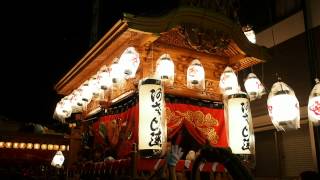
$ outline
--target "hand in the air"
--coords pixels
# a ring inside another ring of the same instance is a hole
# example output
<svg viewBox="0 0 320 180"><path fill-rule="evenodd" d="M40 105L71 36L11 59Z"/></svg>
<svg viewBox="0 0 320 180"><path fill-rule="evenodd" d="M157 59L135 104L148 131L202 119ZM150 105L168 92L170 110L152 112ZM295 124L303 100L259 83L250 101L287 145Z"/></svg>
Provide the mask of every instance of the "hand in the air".
<svg viewBox="0 0 320 180"><path fill-rule="evenodd" d="M167 159L167 163L171 166L176 166L177 162L179 161L183 154L182 149L182 148L177 145L172 145L171 149L168 153Z"/></svg>

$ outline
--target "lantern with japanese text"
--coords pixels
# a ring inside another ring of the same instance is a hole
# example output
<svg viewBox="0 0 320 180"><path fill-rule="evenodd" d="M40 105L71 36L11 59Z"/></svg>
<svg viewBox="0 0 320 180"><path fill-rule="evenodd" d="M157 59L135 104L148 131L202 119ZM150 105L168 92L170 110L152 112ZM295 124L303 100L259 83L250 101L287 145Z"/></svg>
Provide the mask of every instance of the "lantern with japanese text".
<svg viewBox="0 0 320 180"><path fill-rule="evenodd" d="M55 155L52 160L51 165L58 168L61 168L63 164L65 159L63 153L61 151L57 151Z"/></svg>
<svg viewBox="0 0 320 180"><path fill-rule="evenodd" d="M123 71L125 79L134 78L137 70L139 66L140 62L139 55L135 49L134 47L128 47L123 53L120 57L119 62L119 64L123 67Z"/></svg>
<svg viewBox="0 0 320 180"><path fill-rule="evenodd" d="M255 154L255 141L252 122L252 118L251 114L250 103L247 94L241 92L238 93L234 94L228 96L226 101L227 106L226 106L228 125L229 128L228 133L228 139L229 145L232 150L232 153L237 154Z"/></svg>
<svg viewBox="0 0 320 180"><path fill-rule="evenodd" d="M161 80L157 79L149 78L145 78L147 79L140 80L139 87L139 141L138 150L162 150L163 146L166 141L166 124L164 116L165 111L164 110L164 89L162 83L161 85Z"/></svg>
<svg viewBox="0 0 320 180"><path fill-rule="evenodd" d="M309 97L308 106L308 117L311 122L315 125L320 125L320 84L319 79L316 79L316 85L315 85L310 93Z"/></svg>
<svg viewBox="0 0 320 180"><path fill-rule="evenodd" d="M205 72L203 67L201 63L198 59L194 59L190 64L187 70L187 87L192 89L193 88L201 89L205 89Z"/></svg>
<svg viewBox="0 0 320 180"><path fill-rule="evenodd" d="M156 77L160 79L166 83L167 82L171 85L173 84L174 80L174 64L169 54L164 54L157 60L156 67Z"/></svg>
<svg viewBox="0 0 320 180"><path fill-rule="evenodd" d="M262 95L266 94L265 88L264 87L260 81L254 73L249 73L248 76L245 81L244 85L247 93L248 93L250 100L254 100L261 97Z"/></svg>
<svg viewBox="0 0 320 180"><path fill-rule="evenodd" d="M93 92L92 85L91 87L88 80L86 81L78 88L79 90L79 92L83 102L86 104L88 104L91 100L93 96Z"/></svg>
<svg viewBox="0 0 320 180"><path fill-rule="evenodd" d="M225 96L238 93L240 90L237 77L232 68L228 66L227 66L222 74L221 73L219 85L221 93Z"/></svg>
<svg viewBox="0 0 320 180"><path fill-rule="evenodd" d="M288 85L283 82L278 82L274 83L268 96L267 104L269 115L273 124L276 128L278 131L283 130L296 129L300 128L300 114L299 103L296 97L294 92Z"/></svg>

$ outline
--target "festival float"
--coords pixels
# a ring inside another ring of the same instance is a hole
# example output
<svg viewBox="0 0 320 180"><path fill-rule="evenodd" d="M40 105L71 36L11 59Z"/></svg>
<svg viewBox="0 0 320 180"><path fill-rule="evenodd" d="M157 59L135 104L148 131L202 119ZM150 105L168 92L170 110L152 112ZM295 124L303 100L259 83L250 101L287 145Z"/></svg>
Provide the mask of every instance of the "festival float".
<svg viewBox="0 0 320 180"><path fill-rule="evenodd" d="M233 15L233 7L226 7L222 8L215 3L203 4L193 4L189 2L182 5L161 16L141 16L130 14L124 14L123 18L113 25L109 30L55 86L57 93L64 96L57 104L54 117L64 123L69 123L72 130L78 137L71 140L70 152L77 155L70 155L68 173L72 175L79 174L85 176L105 176L117 178L124 176L136 177L141 176L153 176L166 162L166 149L170 145L178 145L182 148L183 154L176 166L176 172L190 172L196 152L203 146L212 146L226 149L230 148L234 154L254 154L254 140L249 100L249 96L240 90L237 79L236 73L254 65L265 62L269 57L266 49L250 42L244 33L240 25L235 22ZM227 178L228 174L222 164L206 162L199 168L201 172L210 172L213 176Z"/></svg>

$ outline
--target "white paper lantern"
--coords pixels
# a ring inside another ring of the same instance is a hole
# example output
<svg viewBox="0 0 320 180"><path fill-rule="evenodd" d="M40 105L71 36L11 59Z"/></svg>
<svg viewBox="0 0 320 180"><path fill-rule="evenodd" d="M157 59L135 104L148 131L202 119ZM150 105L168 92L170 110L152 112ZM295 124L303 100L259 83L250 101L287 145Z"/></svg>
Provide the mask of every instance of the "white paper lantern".
<svg viewBox="0 0 320 180"><path fill-rule="evenodd" d="M139 55L135 49L134 47L128 47L123 53L120 57L119 62L119 64L123 67L122 71L123 69L124 77L127 79L136 77L135 76L135 75L140 63Z"/></svg>
<svg viewBox="0 0 320 180"><path fill-rule="evenodd" d="M308 106L308 117L311 122L315 125L320 125L320 84L318 79L316 79L316 85L315 85L310 93L309 97Z"/></svg>
<svg viewBox="0 0 320 180"><path fill-rule="evenodd" d="M249 73L247 79L245 81L244 85L247 93L248 93L250 100L254 100L261 97L262 95L266 94L265 88L264 87L260 81L254 73Z"/></svg>
<svg viewBox="0 0 320 180"><path fill-rule="evenodd" d="M103 90L107 90L111 88L112 86L111 69L112 68L110 68L105 65L105 66L102 67L97 75L97 79L100 85L100 88Z"/></svg>
<svg viewBox="0 0 320 180"><path fill-rule="evenodd" d="M63 153L61 151L57 151L55 155L52 160L51 165L58 168L61 168L63 164L65 159Z"/></svg>
<svg viewBox="0 0 320 180"><path fill-rule="evenodd" d="M187 70L187 86L188 88L192 88L205 89L205 72L203 67L201 63L198 59L194 59L190 64Z"/></svg>
<svg viewBox="0 0 320 180"><path fill-rule="evenodd" d="M174 81L174 64L169 54L164 54L157 60L156 67L156 77L160 79L165 82L169 82L172 85Z"/></svg>
<svg viewBox="0 0 320 180"><path fill-rule="evenodd" d="M255 154L255 141L252 122L252 118L251 114L250 103L247 94L243 93L244 92L240 92L236 94L229 95L227 99L227 105L226 110L227 108L228 131L228 139L229 145L232 150L234 154Z"/></svg>
<svg viewBox="0 0 320 180"><path fill-rule="evenodd" d="M164 116L165 111L164 106L164 90L160 80L158 79L146 78L148 79L141 80L139 84L139 147L138 145L139 150L161 150L163 147L163 145L166 141L166 124Z"/></svg>
<svg viewBox="0 0 320 180"><path fill-rule="evenodd" d="M239 92L240 90L237 77L232 68L228 66L227 66L222 74L221 73L219 85L221 93L225 96L232 94L235 94Z"/></svg>
<svg viewBox="0 0 320 180"><path fill-rule="evenodd" d="M93 98L92 96L92 98L97 100L101 99L103 94L103 90L101 89L100 80L99 82L97 78L98 76L99 75L96 75L92 76L89 80L89 86L91 87L92 91Z"/></svg>
<svg viewBox="0 0 320 180"><path fill-rule="evenodd" d="M253 27L248 25L242 28L242 29L245 35L250 42L255 44L256 42L256 36L254 30L251 28Z"/></svg>
<svg viewBox="0 0 320 180"><path fill-rule="evenodd" d="M88 79L87 81L86 81L78 88L79 90L80 95L85 104L88 104L91 100L93 96L93 90L89 83Z"/></svg>
<svg viewBox="0 0 320 180"><path fill-rule="evenodd" d="M297 99L293 90L286 84L282 82L277 82L275 83L274 83L268 96L267 104L269 115L273 124L279 132L279 130L282 130L296 129L300 128L300 114L299 103Z"/></svg>
<svg viewBox="0 0 320 180"><path fill-rule="evenodd" d="M119 58L115 58L113 61L113 62L110 67L111 71L110 72L110 76L113 83L113 85L119 85L123 83L124 81L123 66L119 64L118 59Z"/></svg>

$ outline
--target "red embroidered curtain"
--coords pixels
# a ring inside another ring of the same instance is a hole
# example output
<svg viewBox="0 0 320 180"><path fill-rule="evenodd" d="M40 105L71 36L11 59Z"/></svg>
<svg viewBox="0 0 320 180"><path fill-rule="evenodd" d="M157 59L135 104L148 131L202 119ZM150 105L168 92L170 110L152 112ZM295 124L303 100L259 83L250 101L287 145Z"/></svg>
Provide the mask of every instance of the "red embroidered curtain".
<svg viewBox="0 0 320 180"><path fill-rule="evenodd" d="M166 103L166 114L168 133L168 139L172 138L184 126L193 138L200 144L205 144L206 139L210 141L211 145L222 147L228 147L224 117L224 109L211 108L187 104L171 103ZM122 158L126 156L131 152L133 143L137 143L138 139L138 126L139 116L138 103L125 111L117 114L108 115L101 117L98 121L93 124L93 129L96 143L106 147L110 147L116 150L118 157Z"/></svg>

